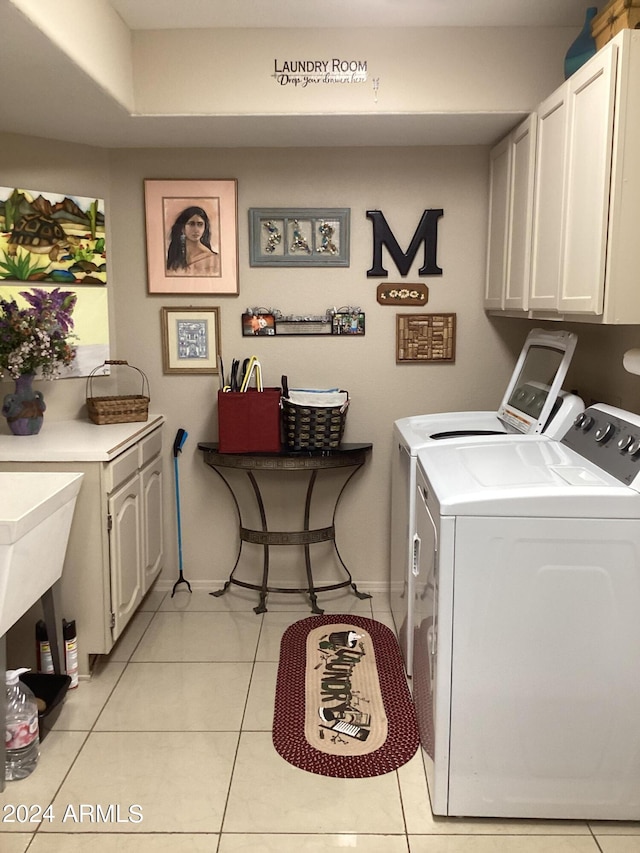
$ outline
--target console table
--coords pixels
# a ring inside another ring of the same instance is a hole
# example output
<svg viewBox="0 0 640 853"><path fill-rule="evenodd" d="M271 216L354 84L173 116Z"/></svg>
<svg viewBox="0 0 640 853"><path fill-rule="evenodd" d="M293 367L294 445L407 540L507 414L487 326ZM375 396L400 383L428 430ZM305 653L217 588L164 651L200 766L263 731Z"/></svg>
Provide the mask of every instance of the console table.
<svg viewBox="0 0 640 853"><path fill-rule="evenodd" d="M269 592L286 593L306 593L310 597L312 613L320 614L324 612L317 604L317 593L350 586L357 597L362 599L371 598L370 594L359 592L347 567L341 557L335 539L335 519L338 505L344 490L355 474L365 464L373 444L342 444L338 450L308 452L248 453L221 453L216 443L200 442L197 447L203 452L204 460L220 477L232 496L238 517L240 542L237 557L229 578L221 589L209 594L221 597L232 584L259 591L259 604L253 609L257 614L267 612L266 601ZM256 476L256 472L289 472L294 471L309 472L302 531L269 531L262 494ZM305 588L282 588L269 586L270 546L301 545L304 549L307 583ZM310 530L309 524L313 491L319 473L325 469L353 468L337 494L333 508L331 525ZM347 576L345 580L336 583L316 586L313 579L310 546L317 543L332 542L339 561ZM223 472L230 469L245 472L251 485L261 520L261 529L247 528L243 523L239 502L231 483ZM263 545L263 568L261 585L237 579L235 575L240 559L244 542Z"/></svg>

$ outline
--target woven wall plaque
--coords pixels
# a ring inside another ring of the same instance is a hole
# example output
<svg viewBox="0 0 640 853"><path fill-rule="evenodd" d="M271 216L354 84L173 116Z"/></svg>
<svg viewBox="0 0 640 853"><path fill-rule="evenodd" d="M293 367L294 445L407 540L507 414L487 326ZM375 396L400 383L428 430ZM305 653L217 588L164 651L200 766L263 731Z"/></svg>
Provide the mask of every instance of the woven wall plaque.
<svg viewBox="0 0 640 853"><path fill-rule="evenodd" d="M396 314L396 363L421 363L444 362L451 363L455 361L455 332L456 314L452 313L445 314Z"/></svg>

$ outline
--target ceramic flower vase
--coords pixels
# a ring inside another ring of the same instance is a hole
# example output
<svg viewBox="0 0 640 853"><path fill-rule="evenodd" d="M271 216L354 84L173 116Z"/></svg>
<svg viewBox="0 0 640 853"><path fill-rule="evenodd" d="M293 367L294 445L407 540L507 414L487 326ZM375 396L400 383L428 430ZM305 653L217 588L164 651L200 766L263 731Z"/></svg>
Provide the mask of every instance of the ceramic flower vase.
<svg viewBox="0 0 640 853"><path fill-rule="evenodd" d="M565 57L564 64L564 71L565 79L567 79L574 73L589 59L596 53L596 45L591 33L591 23L597 12L597 7L591 7L586 10L585 22L581 32L569 48Z"/></svg>
<svg viewBox="0 0 640 853"><path fill-rule="evenodd" d="M32 386L34 374L24 374L15 380L15 390L13 394L7 394L4 398L2 409L2 413L5 417L12 434L20 436L33 435L39 433L43 422L43 414L46 408L42 393L34 390Z"/></svg>

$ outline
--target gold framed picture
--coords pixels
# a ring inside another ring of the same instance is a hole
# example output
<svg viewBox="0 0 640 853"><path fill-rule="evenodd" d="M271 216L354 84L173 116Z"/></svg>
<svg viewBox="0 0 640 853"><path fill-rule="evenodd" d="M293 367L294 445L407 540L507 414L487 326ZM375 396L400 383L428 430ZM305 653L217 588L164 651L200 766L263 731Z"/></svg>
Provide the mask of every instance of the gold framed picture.
<svg viewBox="0 0 640 853"><path fill-rule="evenodd" d="M219 309L215 307L162 307L161 312L162 346L163 354L163 373L168 374L195 374L199 373L218 374L218 358L220 354Z"/></svg>

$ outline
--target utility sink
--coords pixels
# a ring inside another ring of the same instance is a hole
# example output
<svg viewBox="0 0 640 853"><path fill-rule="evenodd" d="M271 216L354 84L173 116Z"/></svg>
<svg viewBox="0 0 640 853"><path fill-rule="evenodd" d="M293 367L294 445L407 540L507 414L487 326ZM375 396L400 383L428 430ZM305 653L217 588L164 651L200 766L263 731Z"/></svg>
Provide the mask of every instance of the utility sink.
<svg viewBox="0 0 640 853"><path fill-rule="evenodd" d="M34 604L46 593L61 576L74 509L83 474L50 472L0 472L0 638Z"/></svg>

